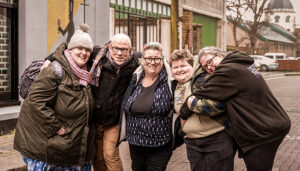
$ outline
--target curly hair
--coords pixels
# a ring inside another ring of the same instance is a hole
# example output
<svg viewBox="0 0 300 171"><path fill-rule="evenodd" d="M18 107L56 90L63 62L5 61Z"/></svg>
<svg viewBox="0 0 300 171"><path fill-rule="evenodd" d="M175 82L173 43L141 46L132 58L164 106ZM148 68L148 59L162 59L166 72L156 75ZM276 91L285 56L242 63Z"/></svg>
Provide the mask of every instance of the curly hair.
<svg viewBox="0 0 300 171"><path fill-rule="evenodd" d="M172 66L172 62L174 61L183 60L181 59L186 59L188 63L192 66L193 66L194 60L193 55L187 50L184 49L180 50L174 50L170 57L170 66Z"/></svg>

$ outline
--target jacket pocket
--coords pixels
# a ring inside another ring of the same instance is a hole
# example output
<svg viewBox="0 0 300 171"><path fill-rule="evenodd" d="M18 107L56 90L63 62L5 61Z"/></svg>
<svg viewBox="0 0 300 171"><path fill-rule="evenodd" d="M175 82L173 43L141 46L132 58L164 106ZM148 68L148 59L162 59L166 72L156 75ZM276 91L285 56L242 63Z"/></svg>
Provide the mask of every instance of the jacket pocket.
<svg viewBox="0 0 300 171"><path fill-rule="evenodd" d="M67 89L59 90L59 96L63 101L68 102L66 103L72 102L76 100L81 99L81 97L83 94L83 90L72 90L65 88Z"/></svg>
<svg viewBox="0 0 300 171"><path fill-rule="evenodd" d="M69 134L59 135L56 134L56 135L48 139L47 145L46 148L46 157L47 161L62 161L67 159L67 156L69 151L70 145L73 143Z"/></svg>

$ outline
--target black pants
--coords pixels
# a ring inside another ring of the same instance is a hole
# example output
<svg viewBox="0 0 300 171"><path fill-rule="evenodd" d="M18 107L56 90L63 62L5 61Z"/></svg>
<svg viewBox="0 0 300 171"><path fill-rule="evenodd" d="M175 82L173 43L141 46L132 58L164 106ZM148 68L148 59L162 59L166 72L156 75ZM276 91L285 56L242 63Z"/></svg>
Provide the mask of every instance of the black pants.
<svg viewBox="0 0 300 171"><path fill-rule="evenodd" d="M131 160L132 160L132 170L135 171L165 171L172 154L172 141L170 141L170 142L163 146L159 147L148 147L134 146L136 145L129 144Z"/></svg>
<svg viewBox="0 0 300 171"><path fill-rule="evenodd" d="M225 131L222 131L207 137L199 138L186 138L185 140L188 160L190 161L191 170L194 171L233 171L234 167L234 157L236 152L236 148L233 142L232 137L228 135Z"/></svg>
<svg viewBox="0 0 300 171"><path fill-rule="evenodd" d="M244 155L244 161L246 165L247 171L272 171L274 160L277 150L279 146L283 140L283 138L280 139L273 142L261 145L251 150L247 151Z"/></svg>

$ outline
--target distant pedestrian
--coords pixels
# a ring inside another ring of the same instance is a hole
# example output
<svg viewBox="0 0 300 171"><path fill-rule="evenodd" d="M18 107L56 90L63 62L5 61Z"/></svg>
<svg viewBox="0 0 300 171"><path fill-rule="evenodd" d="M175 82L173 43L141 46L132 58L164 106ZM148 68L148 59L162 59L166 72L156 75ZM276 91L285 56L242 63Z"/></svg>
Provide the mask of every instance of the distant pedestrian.
<svg viewBox="0 0 300 171"><path fill-rule="evenodd" d="M226 102L228 130L236 142L240 150L240 154L244 159L248 171L271 171L277 150L283 139L290 130L291 122L288 116L282 107L273 95L265 81L261 75L253 66L254 60L246 54L238 52L226 53L215 47L204 47L199 53L199 58L203 69L212 74L204 85L200 88L193 91L193 95L189 97L179 112L188 115L196 102L208 98Z"/></svg>
<svg viewBox="0 0 300 171"><path fill-rule="evenodd" d="M68 170L82 170L91 171L92 160L95 154L95 140L96 130L95 125L91 118L94 105L94 100L91 87L88 82L89 78L87 63L94 45L88 32L88 25L82 25L80 30L76 30L69 43L62 43L55 51L52 56L62 69L61 78L57 74L54 65L50 65L42 70L36 78L31 86L29 95L23 102L18 120L14 141L14 148L21 153L24 161L29 171Z"/></svg>
<svg viewBox="0 0 300 171"><path fill-rule="evenodd" d="M132 162L132 171L164 171L166 168L172 154L173 147L172 122L173 96L171 86L171 72L169 67L162 55L162 48L160 43L156 42L150 42L144 45L143 54L141 61L141 66L138 67L134 73L130 84L126 92L122 103L123 109L120 128L121 128L119 142L120 142L126 139L129 143L130 155Z"/></svg>
<svg viewBox="0 0 300 171"><path fill-rule="evenodd" d="M209 76L200 66L197 56L194 60L194 56L187 50L176 50L171 54L170 63L174 78L178 81L174 96L174 107L176 112L180 114L183 132L187 135L184 139L187 151L187 155L192 171L232 171L234 167L234 158L236 150L231 136L226 133L224 125L226 112L224 103L208 100L198 101L191 110L192 111L190 117L180 113L180 109L187 98L191 95L193 90L201 87L201 86Z"/></svg>

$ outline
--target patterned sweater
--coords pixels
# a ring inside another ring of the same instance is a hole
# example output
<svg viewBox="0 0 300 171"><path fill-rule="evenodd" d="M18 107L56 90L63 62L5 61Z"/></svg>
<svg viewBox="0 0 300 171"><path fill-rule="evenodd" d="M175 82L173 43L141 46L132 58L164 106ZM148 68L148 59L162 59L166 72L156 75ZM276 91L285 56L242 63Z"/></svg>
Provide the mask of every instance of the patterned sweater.
<svg viewBox="0 0 300 171"><path fill-rule="evenodd" d="M125 105L125 111L127 115L126 136L127 141L131 144L139 146L154 147L158 147L163 145L167 143L171 140L172 136L172 118L168 116L172 109L173 103L173 96L169 89L166 70L163 68L158 78L159 82L157 86L154 94L153 103L150 113L143 115L135 115L130 112L130 108L132 104L135 100L137 96L141 94L143 87L141 81L144 75L144 71L136 86L129 97Z"/></svg>

